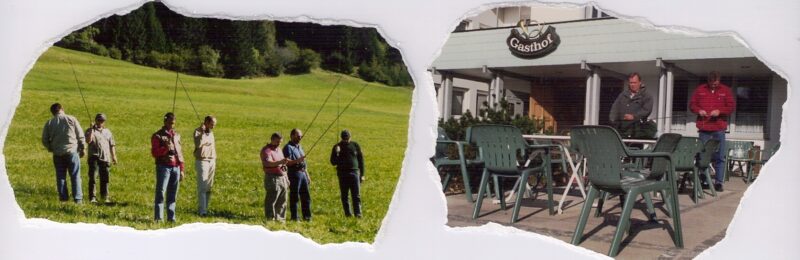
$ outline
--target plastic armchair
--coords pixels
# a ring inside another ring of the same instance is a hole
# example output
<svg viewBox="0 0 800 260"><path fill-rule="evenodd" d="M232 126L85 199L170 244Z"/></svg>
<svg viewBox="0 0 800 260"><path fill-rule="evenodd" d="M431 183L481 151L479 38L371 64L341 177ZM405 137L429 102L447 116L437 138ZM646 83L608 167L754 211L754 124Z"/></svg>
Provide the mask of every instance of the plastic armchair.
<svg viewBox="0 0 800 260"><path fill-rule="evenodd" d="M500 201L501 209L505 209L504 193L497 178L517 178L519 183L510 223L515 223L518 219L522 196L527 190L526 182L530 176L544 177L546 179L547 203L550 215L554 215L553 198L553 192L550 150L558 147L553 145L530 145L523 139L521 131L516 127L508 125L476 125L467 129L467 141L478 147L478 160L483 162L484 166L479 187L478 199L474 206L473 219L478 218L482 204L484 194L487 192L489 179L493 177L495 192ZM527 168L519 162L518 158L526 158L536 151L544 151L541 155L541 164Z"/></svg>
<svg viewBox="0 0 800 260"><path fill-rule="evenodd" d="M748 170L747 176L745 180L746 183L752 182L754 180L753 169L756 165L762 165L766 164L769 159L780 149L780 143L778 143L771 148L762 150L761 156L761 160L753 160Z"/></svg>
<svg viewBox="0 0 800 260"><path fill-rule="evenodd" d="M572 240L572 244L577 245L581 242L584 230L594 199L598 198L599 192L603 191L612 194L624 194L626 198L622 207L622 213L609 249L608 255L613 257L617 255L623 235L630 227L630 215L637 197L641 194L656 191L665 192L665 199L673 210L669 210L672 220L674 234L673 241L677 247L683 248L683 240L679 208L672 155L679 139L672 135L661 146L657 147L651 152L642 152L632 153L625 149L620 136L614 129L606 126L579 126L572 128L571 133L572 142L577 142L577 146L587 159L588 176L590 189L587 199L584 203ZM634 177L629 174L624 174L623 158L653 158L649 173L645 176Z"/></svg>
<svg viewBox="0 0 800 260"><path fill-rule="evenodd" d="M455 174L452 168L456 168L460 171L464 185L465 193L468 202L474 202L473 198L472 189L470 185L470 178L467 166L477 163L475 161L466 159L464 149L467 143L463 141L450 140L447 136L443 128L439 127L435 155L431 159L435 167L440 173L443 172L445 176L442 179L442 188L445 193ZM458 155L458 159L452 159L448 158L447 153L448 147L452 145L457 147Z"/></svg>

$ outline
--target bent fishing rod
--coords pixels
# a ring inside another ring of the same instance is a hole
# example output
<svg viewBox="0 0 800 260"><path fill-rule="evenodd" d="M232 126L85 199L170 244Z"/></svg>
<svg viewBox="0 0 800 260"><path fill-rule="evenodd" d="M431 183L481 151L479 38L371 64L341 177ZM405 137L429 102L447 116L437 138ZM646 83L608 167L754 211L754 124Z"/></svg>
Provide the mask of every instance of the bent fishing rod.
<svg viewBox="0 0 800 260"><path fill-rule="evenodd" d="M178 84L180 83L184 91L186 96L189 101L196 116L197 120L201 120L198 113L189 94L187 89L180 78L179 77L179 72L176 71L176 80L174 89L173 102L172 110L173 114L175 112L177 95Z"/></svg>
<svg viewBox="0 0 800 260"><path fill-rule="evenodd" d="M325 130L317 139L312 145L312 146L309 150L309 152L305 154L307 156L311 154L318 143L330 129L339 119L350 106L360 95L365 89L369 83L365 83L359 91L350 101L344 108L342 111L341 110L332 122L331 122Z"/></svg>
<svg viewBox="0 0 800 260"><path fill-rule="evenodd" d="M68 63L69 63L72 70L75 81L84 106L86 112L90 122L92 122L92 118L90 113L84 96L82 92L82 89L79 82L76 71L74 67L74 66L69 58L67 58Z"/></svg>
<svg viewBox="0 0 800 260"><path fill-rule="evenodd" d="M342 78L342 75L339 75L339 77L336 82L334 86L331 90L326 98L323 103L318 110L312 120L309 124L304 130L307 130L306 134L308 134L308 132L322 110L325 106L332 95L337 88Z"/></svg>

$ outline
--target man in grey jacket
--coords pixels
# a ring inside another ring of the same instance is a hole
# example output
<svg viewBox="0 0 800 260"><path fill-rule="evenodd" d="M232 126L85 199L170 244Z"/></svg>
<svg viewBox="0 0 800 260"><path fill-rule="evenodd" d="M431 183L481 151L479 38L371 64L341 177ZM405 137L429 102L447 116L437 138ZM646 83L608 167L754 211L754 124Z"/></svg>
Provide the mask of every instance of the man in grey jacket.
<svg viewBox="0 0 800 260"><path fill-rule="evenodd" d="M620 134L624 138L630 138L638 136L633 129L637 129L637 125L647 120L652 111L653 103L652 97L646 93L639 74L635 72L628 76L628 87L622 91L613 104L609 115L609 119L612 125L617 128Z"/></svg>
<svg viewBox="0 0 800 260"><path fill-rule="evenodd" d="M85 140L83 132L78 120L74 117L65 113L62 107L59 103L55 103L49 108L53 116L44 126L42 136L42 143L47 150L53 154L53 161L56 173L56 183L60 201L68 201L69 197L66 185L66 175L69 173L71 183L72 195L73 200L78 204L82 203L82 194L80 174L80 159L84 154Z"/></svg>

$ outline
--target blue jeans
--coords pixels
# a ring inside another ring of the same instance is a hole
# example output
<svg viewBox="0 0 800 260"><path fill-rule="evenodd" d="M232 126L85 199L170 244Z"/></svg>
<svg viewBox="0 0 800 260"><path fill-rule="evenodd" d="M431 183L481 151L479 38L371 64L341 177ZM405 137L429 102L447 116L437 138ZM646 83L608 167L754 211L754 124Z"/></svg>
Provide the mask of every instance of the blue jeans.
<svg viewBox="0 0 800 260"><path fill-rule="evenodd" d="M352 198L353 212L355 216L360 217L362 212L361 211L360 186L360 175L357 169L350 171L341 171L337 172L340 190L340 196L342 203L345 215L349 217L351 214L350 206L348 200L348 192Z"/></svg>
<svg viewBox="0 0 800 260"><path fill-rule="evenodd" d="M297 205L300 201L303 218L303 220L311 220L311 201L309 189L309 182L305 172L301 171L289 172L289 196L291 219L296 221L298 218Z"/></svg>
<svg viewBox="0 0 800 260"><path fill-rule="evenodd" d="M82 200L82 192L80 174L80 155L76 152L63 155L53 155L53 161L56 173L56 183L60 201L66 201L69 199L68 192L66 185L66 176L68 171L70 177L73 200L79 204Z"/></svg>
<svg viewBox="0 0 800 260"><path fill-rule="evenodd" d="M705 131L699 131L699 139L704 143L709 140L719 140L720 144L718 152L714 153L711 161L716 172L715 179L715 184L722 184L724 180L723 172L724 168L724 154L726 150L725 143L725 131L724 130L720 131L713 131L709 132ZM705 175L700 175L703 180Z"/></svg>
<svg viewBox="0 0 800 260"><path fill-rule="evenodd" d="M168 221L175 221L176 200L179 186L180 176L180 167L176 166L170 166L156 165L156 177L155 200L154 206L155 220L162 220L164 205L164 193L166 190L166 197L167 211L166 213Z"/></svg>

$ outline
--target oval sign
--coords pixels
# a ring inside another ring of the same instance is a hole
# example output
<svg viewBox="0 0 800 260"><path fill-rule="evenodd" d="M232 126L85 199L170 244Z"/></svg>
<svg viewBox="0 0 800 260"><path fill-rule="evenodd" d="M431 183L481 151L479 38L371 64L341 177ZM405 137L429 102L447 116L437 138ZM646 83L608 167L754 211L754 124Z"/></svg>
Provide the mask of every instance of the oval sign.
<svg viewBox="0 0 800 260"><path fill-rule="evenodd" d="M538 37L530 38L520 32L515 28L511 29L511 32L506 42L512 54L517 57L527 59L541 58L553 52L557 48L560 43L560 38L556 32L555 27L549 25L546 30L538 35Z"/></svg>

